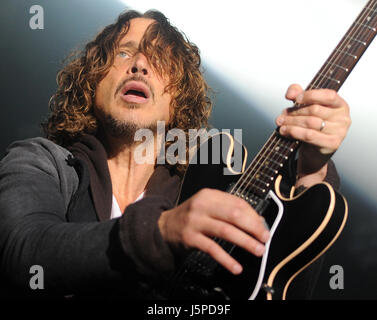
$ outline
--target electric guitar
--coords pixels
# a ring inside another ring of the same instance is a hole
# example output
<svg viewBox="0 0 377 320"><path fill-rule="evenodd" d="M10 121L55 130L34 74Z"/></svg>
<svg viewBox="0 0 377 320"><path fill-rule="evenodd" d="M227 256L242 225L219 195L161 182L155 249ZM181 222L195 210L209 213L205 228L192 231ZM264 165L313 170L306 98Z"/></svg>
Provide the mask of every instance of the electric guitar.
<svg viewBox="0 0 377 320"><path fill-rule="evenodd" d="M185 174L177 204L181 203L203 188L213 188L226 191L247 201L266 221L269 226L271 237L265 245L266 249L263 257L256 257L242 249L222 239L213 239L244 266L242 274L235 276L223 268L207 254L198 250L192 250L183 258L179 268L173 276L163 296L170 298L263 299L289 299L295 290L290 290L299 274L326 252L339 236L345 225L347 218L347 203L344 197L332 188L328 183L324 182L307 189L297 196L293 191L287 197L281 190L282 172L300 146L300 142L280 136L276 129L246 170L245 168L247 150L228 134L220 134L211 138L201 146L194 158L199 159L204 152L209 156L213 154L213 143L219 138L225 160L213 165L213 159L209 158L208 164L190 164ZM338 91L377 33L377 0L370 0L306 89L328 88ZM243 156L242 166L236 170L232 165L232 157L236 148L241 148Z"/></svg>

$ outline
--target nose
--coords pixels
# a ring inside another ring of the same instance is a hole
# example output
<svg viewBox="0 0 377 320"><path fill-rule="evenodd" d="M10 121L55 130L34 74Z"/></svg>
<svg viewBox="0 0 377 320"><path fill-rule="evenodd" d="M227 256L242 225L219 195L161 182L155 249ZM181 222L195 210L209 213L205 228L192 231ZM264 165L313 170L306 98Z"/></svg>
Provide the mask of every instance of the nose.
<svg viewBox="0 0 377 320"><path fill-rule="evenodd" d="M130 71L132 74L136 74L140 73L145 76L147 76L149 73L149 67L148 62L146 58L143 54L139 53L135 56L134 57L133 62L131 66Z"/></svg>

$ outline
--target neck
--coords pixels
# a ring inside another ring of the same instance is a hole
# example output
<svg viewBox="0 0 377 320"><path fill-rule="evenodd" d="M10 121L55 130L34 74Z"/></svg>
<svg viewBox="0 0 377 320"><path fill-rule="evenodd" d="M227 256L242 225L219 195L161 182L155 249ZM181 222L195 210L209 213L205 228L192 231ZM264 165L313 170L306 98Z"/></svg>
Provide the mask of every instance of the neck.
<svg viewBox="0 0 377 320"><path fill-rule="evenodd" d="M122 143L122 139L120 138L109 137L108 135L101 135L99 138L101 139L105 147L108 157L107 159L112 185L113 192L122 213L128 205L134 202L145 189L148 182L154 171L156 155L156 151L153 146L145 147L145 150L150 150L151 147L155 150L152 161L148 161L148 163L139 163L135 157L135 152L141 151L140 146L144 151L144 146L135 143L131 145ZM153 139L148 143L153 143L155 139Z"/></svg>

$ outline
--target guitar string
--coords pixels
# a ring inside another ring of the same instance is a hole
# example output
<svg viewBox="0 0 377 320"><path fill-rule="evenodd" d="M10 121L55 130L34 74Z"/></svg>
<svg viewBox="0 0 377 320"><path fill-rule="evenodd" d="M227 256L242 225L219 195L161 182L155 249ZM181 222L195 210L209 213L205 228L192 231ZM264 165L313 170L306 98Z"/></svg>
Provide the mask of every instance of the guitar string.
<svg viewBox="0 0 377 320"><path fill-rule="evenodd" d="M185 269L181 268L181 272L177 271L176 275L173 277L176 279L182 275L179 275L185 271L183 270ZM272 143L276 142L277 138L279 138L275 133L275 132L274 131L273 135L275 134L275 136L273 140L270 139L273 137L271 136L269 140L266 144L271 140L271 142ZM370 1L367 5L367 6L371 3L375 2L376 5L377 0L373 0L375 1ZM376 10L375 6L373 4L373 10ZM288 147L290 146L286 146L284 147ZM368 10L363 9L366 11ZM334 60L333 65L335 62ZM333 55L336 56L336 55L337 54ZM313 88L313 87L314 86L310 87ZM285 143L285 141L282 142ZM249 169L248 167L247 171ZM361 27L360 25L360 27L359 30ZM258 158L258 155L257 156Z"/></svg>
<svg viewBox="0 0 377 320"><path fill-rule="evenodd" d="M260 161L257 161L254 166L254 170L253 169L247 174L246 178L241 180L242 176L239 180L240 184L235 192L238 193L242 193L249 187L250 183L249 181L251 172L254 171L254 177L259 170L256 168ZM357 23L365 19L368 14L365 6L364 9L359 15L355 22L346 35L351 35L356 32L365 29L359 23L358 27ZM340 54L336 50L328 63L323 67L322 73L326 74L329 70L332 66L333 68L337 61L338 62L339 57L344 56ZM323 77L319 76L315 82L312 81L311 86L309 86L310 89L314 87L318 87L318 81L321 82L332 81ZM335 48L342 51L345 47L345 46L349 44L349 41L343 41L340 46ZM243 187L243 191L239 191L246 180L247 184ZM289 147L285 145L285 141L283 141L284 147ZM373 2L372 0L367 6ZM352 30L356 27L356 31ZM359 37L355 36L357 37L352 37L357 39ZM275 139L272 143L273 143L277 140ZM330 61L335 59L335 61ZM236 185L235 187L232 189L235 189Z"/></svg>
<svg viewBox="0 0 377 320"><path fill-rule="evenodd" d="M365 13L368 17L368 13L365 7L361 14L359 14L359 17L354 24L346 34L346 36L349 35L355 35L360 32L358 31L362 30L361 33L368 30L364 30L361 25L357 28L357 22L360 21L360 22L365 19ZM329 62L323 68L322 73L323 71L325 75L329 70L329 68L334 67L334 66L339 60L342 56L335 51L333 55L329 57L331 58ZM327 79L324 77L319 76L315 81L312 81L311 85L308 87L313 88L322 85L328 81L329 83L332 79ZM339 48L337 47L338 50L343 51L343 50L350 42L345 41L340 44ZM271 143L267 143L266 147L270 144L272 144L279 140L275 135L274 139L271 140L271 138L268 140L272 142ZM288 148L287 141L286 143L283 139L283 145ZM358 36L352 36L352 38L359 39L361 38ZM250 182L248 182L244 189L248 187L250 184ZM251 169L251 172L247 175L247 179L249 177L252 171ZM231 245L231 249L235 247L235 245ZM258 172L258 169L255 169L256 171L254 174L254 177L257 171ZM238 188L237 191L238 193L240 188ZM220 239L219 243L223 240L221 239ZM258 159L257 164L260 162ZM243 183L239 184L242 186ZM355 49L358 50L359 48ZM338 64L341 65L343 64ZM271 154L272 150L270 153ZM234 187L233 190L235 189Z"/></svg>
<svg viewBox="0 0 377 320"><path fill-rule="evenodd" d="M204 253L203 251L199 250L200 251L195 251L190 254L196 255L195 260L202 259L200 260L203 265L207 263L210 263L213 259L209 255ZM217 237L213 237L212 240L219 245L224 249L225 244L229 243L231 247L229 250L225 250L229 253L232 251L235 246L235 245L223 239ZM179 281L179 280L183 275L186 272L185 265L182 265L180 269L174 274L171 281L176 282L174 281ZM270 140L265 143L268 144L271 142Z"/></svg>
<svg viewBox="0 0 377 320"><path fill-rule="evenodd" d="M346 38L348 34L350 40L342 41L340 48L336 47L333 53L332 58L324 67L320 75L319 73L317 81L322 78L326 78L326 73L336 66L342 66L342 63L336 63L340 60L344 61L347 59L346 54L343 54L343 52L338 52L344 50L351 43L352 39L360 40L360 29L362 34L364 32L368 33L368 30L361 25L360 23L368 16L368 12L367 7L374 2L377 2L374 0L371 1L370 0L360 13L358 17L353 24L346 34L345 36ZM318 86L317 82L312 82L310 88L311 89ZM356 43L357 50L361 47L362 43ZM331 79L327 79L323 81L330 83L334 80Z"/></svg>
<svg viewBox="0 0 377 320"><path fill-rule="evenodd" d="M222 238L214 237L212 240L216 242L219 245L225 250L229 253L235 248L235 245L230 242L223 239ZM266 145L268 145L274 142L275 139L276 141L276 134L271 141L271 139L269 139L266 143ZM200 255L200 254L205 257L203 258L208 261L209 261L212 259L209 255L205 255L200 253L197 254ZM230 245L230 248L226 250L224 247L226 244ZM272 139L272 136L271 137Z"/></svg>
<svg viewBox="0 0 377 320"><path fill-rule="evenodd" d="M269 148L271 144L273 144L277 139L276 134L275 136L273 132L269 139L255 158L256 159L252 162L256 162L254 166L250 165L247 170L250 173L248 173L245 178L246 171L237 182L230 192L234 194L243 193L246 187L247 189L248 185L244 186L243 186L243 182L248 182L247 178L248 180L250 175L260 162L264 162L266 157L266 152L272 148ZM240 191L241 187L244 187L244 190ZM237 191L234 189L237 187ZM237 183L240 184L237 186ZM263 164L259 165L262 166Z"/></svg>
<svg viewBox="0 0 377 320"><path fill-rule="evenodd" d="M359 16L359 18L357 19L355 24L351 27L349 31L346 35L351 35L360 33L360 29L363 32L368 30L363 30L362 26L358 27L357 22L362 20L365 19L365 15L368 16L367 10L364 9ZM325 66L322 71L326 73L327 73L329 69L332 65L332 68L336 62L340 59L341 55L336 53L338 52L336 50L335 52L332 56L329 62L329 64L325 65ZM315 86L321 85L325 83L327 79L323 77L319 77L313 82L312 80L312 84L311 88ZM346 41L340 44L339 49L343 50L346 45ZM276 142L276 137L274 137L274 138L271 142L272 144ZM331 62L332 60L332 63L330 67L328 66ZM286 144L284 140L283 142L284 146ZM250 175L250 172L247 177L247 179ZM240 187L236 190L239 191ZM359 36L355 36L356 39ZM261 161L257 161L258 164ZM233 244L232 248L235 247ZM255 172L254 175L255 177ZM250 184L249 182L248 185Z"/></svg>
<svg viewBox="0 0 377 320"><path fill-rule="evenodd" d="M345 36L351 36L356 39L360 39L359 35L361 29L361 33L369 31L364 28L359 23L365 19L369 15L365 6L356 20L348 31ZM342 41L339 46L337 46L333 53L327 61L329 62L323 66L321 73L325 74L338 62L341 57L345 57L338 51L343 51L350 41ZM251 185L250 181L252 181L256 174L262 170L256 166L260 163L259 158L255 165L249 170L250 166L247 170L251 172L247 174L245 179L239 179L240 183L235 193L237 194L241 193L242 195L246 189ZM309 86L309 88L315 88L313 87L323 86L326 81L331 81L331 80L319 75L320 76L314 79ZM276 137L272 140L271 144L273 144L278 140ZM356 46L356 50L360 49L360 45ZM250 176L254 170L253 178L250 178ZM286 145L285 141L283 141L283 145ZM263 155L262 153L261 158L263 160ZM242 191L239 190L243 187ZM272 152L271 148L270 155ZM369 3L366 5L369 6ZM232 189L235 190L235 187ZM274 147L277 145L275 144Z"/></svg>
<svg viewBox="0 0 377 320"><path fill-rule="evenodd" d="M266 176L271 176L267 173L261 168L263 167L275 174L270 175L272 176L278 174L279 164L277 168L274 167L277 165L277 161L270 156L276 149L277 145L281 139L275 131L264 148L264 152L260 153L259 158L254 161L255 165L248 168L248 172L244 178L243 176L236 191L236 194L240 193L244 194L245 190L250 188L251 184L255 189L260 189L262 194L266 192L268 187L263 184L267 183L260 180L255 181L256 175L261 173ZM272 166L269 162L273 162ZM253 177L250 178L251 174Z"/></svg>
<svg viewBox="0 0 377 320"><path fill-rule="evenodd" d="M370 30L367 30L364 26L364 28L360 25L356 24L363 21L368 14L367 10L364 6L364 10L360 13L358 18L350 29L347 33L348 38L359 40L364 38L364 36L370 36ZM341 66L344 63L338 63L339 59L343 61L346 60L345 55L341 55L333 54L331 58L325 66L321 72L325 74L330 70L325 69L330 69L337 64ZM337 49L342 51L351 44L351 41L343 41ZM318 81L327 81L324 79L325 75L321 80L321 75L316 81L311 84L310 88L318 87ZM355 47L354 43L354 49L356 46L356 51L360 49L362 43L357 43ZM374 4L371 8L372 1L366 5L374 11ZM328 82L332 82L329 78ZM374 16L370 21L373 21Z"/></svg>
<svg viewBox="0 0 377 320"><path fill-rule="evenodd" d="M226 250L229 254L235 247L235 245L234 244L220 238L216 238L212 239L218 244L221 245L225 250L224 245L229 243L230 247L228 250ZM267 141L266 146L266 147L272 143L274 143L278 138L278 137L275 132L274 132L270 139ZM268 150L269 149L265 150L268 151ZM263 153L260 154L263 155ZM266 153L265 151L264 153ZM271 154L271 151L270 152Z"/></svg>
<svg viewBox="0 0 377 320"><path fill-rule="evenodd" d="M235 193L244 193L246 189L249 189L251 185L251 187L255 187L262 190L262 193L265 193L270 186L270 183L272 183L275 175L277 175L279 170L280 170L284 160L286 160L289 155L292 148L289 144L293 141L286 141L276 132L273 133L274 137L271 141L270 146L266 145L267 150L258 160L254 166L246 176L240 182L241 184ZM248 179L252 179L259 174L268 177L268 181L258 179L253 185ZM268 173L263 169L263 167L274 173L272 174ZM280 149L285 149L285 153L279 153ZM271 164L265 162L272 162L272 166ZM265 153L269 150L269 154ZM261 160L264 162L260 164ZM250 178L250 175L254 176ZM239 190L243 187L243 190Z"/></svg>
<svg viewBox="0 0 377 320"><path fill-rule="evenodd" d="M335 62L337 62L337 56L336 54L331 57L334 58L335 56L336 61L330 62L323 68L322 72L326 73L329 70L325 70L334 66ZM318 79L316 80L326 81L326 79L322 79L322 77L320 76L316 78ZM313 83L312 81L312 86L309 88L313 88L313 87L318 85L317 83ZM350 33L349 31L347 34L352 34L352 28ZM341 46L337 49L342 49L342 46ZM360 17L359 16L359 20L355 20L358 21L360 21ZM354 26L357 26L355 23ZM361 29L361 27L358 28ZM239 190L236 191L239 192ZM329 81L331 81L330 79ZM240 182L242 182L241 180ZM365 10L364 11L365 13Z"/></svg>
<svg viewBox="0 0 377 320"><path fill-rule="evenodd" d="M260 155L260 157L254 166L243 180L240 185L237 191L242 194L247 190L245 189L250 189L250 186L260 190L263 194L266 192L272 182L271 179L267 182L263 179L256 179L258 174L268 177L272 177L278 174L279 169L281 169L281 161L275 157L279 153L278 157L284 158L287 155L282 155L275 149L282 147L286 149L286 146L280 142L282 141L279 136L275 131L273 134L273 138L269 144L270 145L266 145L266 152ZM271 174L267 173L265 169L271 171ZM250 178L251 174L254 176ZM270 155L275 154L275 156ZM250 182L253 181L253 183Z"/></svg>
<svg viewBox="0 0 377 320"><path fill-rule="evenodd" d="M335 62L334 60L330 66L330 63L326 65L325 66L322 71L322 72L327 73L328 70L325 70L334 66L334 65L338 60L338 58L342 55L337 55L337 53L335 50L335 54L331 57L334 58L335 56ZM365 19L365 14L368 14L366 10L366 8L364 8L364 10L359 14L359 18L355 20L357 22L362 20ZM355 22L352 27L347 34L351 34L355 32L355 31L351 29L355 29L355 25L356 27L356 29L362 29L362 27L357 27L357 25ZM312 81L312 84L310 88L314 88L312 87L317 86L319 85L315 82L313 83ZM328 80L320 77L319 77L317 78L321 81L327 82L325 81ZM341 43L341 46L337 49L344 49L344 47L342 48L343 43ZM249 173L246 178L249 178L250 174L251 173ZM239 189L241 188L238 188L236 192L240 192ZM346 41L345 40L344 45L346 45ZM243 182L241 179L241 186ZM248 187L247 186L243 188L245 189ZM367 7L369 5L368 3ZM258 164L257 162L256 165ZM256 172L258 171L257 169Z"/></svg>

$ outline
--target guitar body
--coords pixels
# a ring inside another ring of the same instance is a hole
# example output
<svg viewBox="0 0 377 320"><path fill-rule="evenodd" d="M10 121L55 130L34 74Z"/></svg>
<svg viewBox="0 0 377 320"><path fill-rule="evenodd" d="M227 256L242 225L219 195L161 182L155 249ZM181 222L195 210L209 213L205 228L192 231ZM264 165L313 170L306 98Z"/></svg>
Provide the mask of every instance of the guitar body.
<svg viewBox="0 0 377 320"><path fill-rule="evenodd" d="M197 250L192 250L183 258L177 271L173 276L164 295L170 298L272 299L289 299L300 298L296 285L299 280L299 275L328 250L343 230L348 214L346 200L326 182L315 185L296 196L285 197L282 191L282 172L299 147L300 142L282 137L276 130L271 136L245 171L247 151L243 146L235 142L229 134L221 134L214 136L200 147L197 154L208 153L203 157L209 159L208 164L190 164L183 181L178 204L184 201L203 188L213 188L228 192L245 200L265 219L270 228L271 239L265 245L266 249L263 257L259 258L230 243L218 238L213 238L220 246L243 265L242 275L234 276L219 265L209 255ZM309 84L306 90L325 88L338 91L353 69L358 61L377 34L377 0L369 0L366 5L320 70ZM218 151L221 145L222 162L213 161L210 156ZM239 149L244 159L242 166L237 164L235 153ZM217 143L213 149L210 143L221 136L222 143ZM300 108L305 106L295 103L293 108Z"/></svg>
<svg viewBox="0 0 377 320"><path fill-rule="evenodd" d="M275 181L274 192L270 191L263 200L247 192L248 197L242 196L245 200L254 199L253 206L265 219L270 228L271 238L266 245L266 252L262 258L256 257L250 253L225 241L218 239L220 245L242 264L244 270L241 275L235 276L226 270L205 253L195 250L189 253L182 261L181 266L171 281L168 297L172 298L247 299L295 299L295 280L299 274L322 255L334 242L341 232L345 224L347 216L347 204L344 198L339 194L327 183L320 183L306 190L299 195L288 198L284 197L280 191L281 179L280 174ZM239 180L240 174L231 169L232 175L224 175L225 168L230 167L229 157L224 156L225 160L219 164L206 164L198 164L190 165L185 175L179 197L178 204L184 201L203 188L213 188L228 192L231 186ZM222 141L223 155L232 154L235 143L230 135L221 134ZM199 154L203 148L211 155L211 139L198 150ZM247 154L243 146L243 155Z"/></svg>

